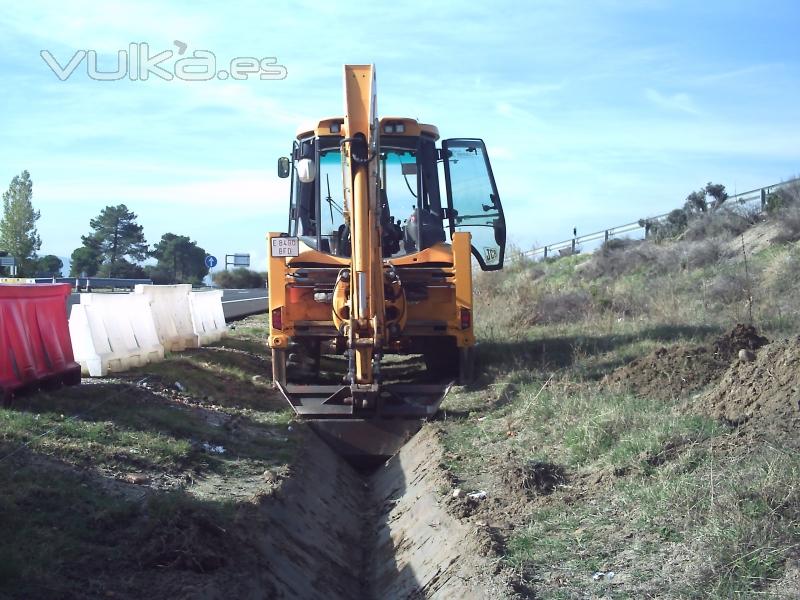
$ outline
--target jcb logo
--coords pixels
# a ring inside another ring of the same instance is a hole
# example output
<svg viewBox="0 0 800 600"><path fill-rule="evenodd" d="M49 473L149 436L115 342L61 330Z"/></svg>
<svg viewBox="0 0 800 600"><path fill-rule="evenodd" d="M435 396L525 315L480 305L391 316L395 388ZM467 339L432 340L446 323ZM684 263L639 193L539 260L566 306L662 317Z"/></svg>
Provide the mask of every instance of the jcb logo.
<svg viewBox="0 0 800 600"><path fill-rule="evenodd" d="M488 248L484 248L484 252L485 258L487 263L491 263L497 260L498 252L497 248L490 248L486 247Z"/></svg>

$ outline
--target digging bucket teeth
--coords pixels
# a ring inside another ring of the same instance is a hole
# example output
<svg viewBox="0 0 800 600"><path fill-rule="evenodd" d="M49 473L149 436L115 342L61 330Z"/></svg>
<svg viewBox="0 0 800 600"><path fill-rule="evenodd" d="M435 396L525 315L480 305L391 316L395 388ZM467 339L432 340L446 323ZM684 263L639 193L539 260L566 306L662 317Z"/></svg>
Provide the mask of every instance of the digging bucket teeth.
<svg viewBox="0 0 800 600"><path fill-rule="evenodd" d="M439 384L391 384L380 386L345 386L284 384L276 382L278 388L298 416L307 421L314 431L336 452L357 468L362 469L380 465L395 454L421 427L425 420L435 415L454 382Z"/></svg>

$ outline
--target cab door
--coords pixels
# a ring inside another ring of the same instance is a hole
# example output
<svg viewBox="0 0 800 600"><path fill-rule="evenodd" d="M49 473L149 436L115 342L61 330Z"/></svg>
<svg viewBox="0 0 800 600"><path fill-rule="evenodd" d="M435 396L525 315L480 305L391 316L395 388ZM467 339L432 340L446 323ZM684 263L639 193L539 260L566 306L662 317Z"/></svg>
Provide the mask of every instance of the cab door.
<svg viewBox="0 0 800 600"><path fill-rule="evenodd" d="M447 197L449 226L451 235L457 231L469 231L472 235L472 252L484 271L502 269L506 242L506 227L502 207L484 142L479 139L450 139L442 141L442 155L444 167Z"/></svg>

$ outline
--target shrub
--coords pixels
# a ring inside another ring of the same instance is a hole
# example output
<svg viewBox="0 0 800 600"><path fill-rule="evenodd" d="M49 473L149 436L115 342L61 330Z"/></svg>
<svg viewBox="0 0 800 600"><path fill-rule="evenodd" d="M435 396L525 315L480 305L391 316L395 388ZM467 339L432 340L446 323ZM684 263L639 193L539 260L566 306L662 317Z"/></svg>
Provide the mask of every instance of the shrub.
<svg viewBox="0 0 800 600"><path fill-rule="evenodd" d="M764 273L764 283L766 288L772 295L776 299L794 295L800 286L800 247L793 247L783 255L777 256L767 268Z"/></svg>
<svg viewBox="0 0 800 600"><path fill-rule="evenodd" d="M800 204L800 181L792 181L791 183L785 184L780 188L769 193L766 199L766 211L771 214L778 212L792 205L796 205Z"/></svg>
<svg viewBox="0 0 800 600"><path fill-rule="evenodd" d="M722 273L716 276L709 287L708 291L713 300L722 304L731 304L743 301L747 299L749 284L744 273Z"/></svg>
<svg viewBox="0 0 800 600"><path fill-rule="evenodd" d="M674 209L664 218L657 221L653 221L649 222L651 235L657 240L662 240L674 238L678 236L684 232L688 225L689 216L685 209Z"/></svg>
<svg viewBox="0 0 800 600"><path fill-rule="evenodd" d="M722 245L715 239L692 242L687 242L680 244L678 248L681 253L681 264L682 268L691 269L701 268L718 262L723 255Z"/></svg>
<svg viewBox="0 0 800 600"><path fill-rule="evenodd" d="M263 272L257 272L244 268L240 268L229 271L225 270L214 273L212 280L217 286L228 289L243 289L262 288L266 286L267 273Z"/></svg>
<svg viewBox="0 0 800 600"><path fill-rule="evenodd" d="M536 322L546 324L560 323L582 319L590 313L593 304L591 295L583 289L565 292L544 294L536 304Z"/></svg>
<svg viewBox="0 0 800 600"><path fill-rule="evenodd" d="M613 244L607 244L588 261L579 271L584 278L593 279L604 277L613 278L639 271L651 273L660 273L674 270L680 264L674 247L659 245L650 241L637 241L629 240L623 243L619 239Z"/></svg>
<svg viewBox="0 0 800 600"><path fill-rule="evenodd" d="M758 217L749 213L741 213L733 209L726 208L702 214L691 219L684 235L684 239L692 241L714 238L721 238L726 239L740 235L758 221Z"/></svg>
<svg viewBox="0 0 800 600"><path fill-rule="evenodd" d="M780 243L791 242L800 240L800 203L792 203L785 206L775 213L775 217L779 224L779 231L772 241Z"/></svg>

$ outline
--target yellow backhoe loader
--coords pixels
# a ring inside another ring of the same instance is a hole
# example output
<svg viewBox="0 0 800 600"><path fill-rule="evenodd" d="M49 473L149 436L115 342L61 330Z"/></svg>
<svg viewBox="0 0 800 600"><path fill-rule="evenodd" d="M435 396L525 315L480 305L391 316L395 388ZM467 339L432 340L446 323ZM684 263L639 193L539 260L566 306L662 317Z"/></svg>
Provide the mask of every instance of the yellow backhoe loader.
<svg viewBox="0 0 800 600"><path fill-rule="evenodd" d="M278 175L291 178L288 231L268 234L270 337L274 383L300 417L308 420L321 436L351 461L383 460L396 452L427 418L434 415L454 381L470 379L474 350L472 274L473 258L483 271L503 268L506 232L503 211L484 144L479 138L439 140L437 127L404 117L378 117L374 65L344 66L344 116L323 119L299 131L290 156L278 160Z"/></svg>

